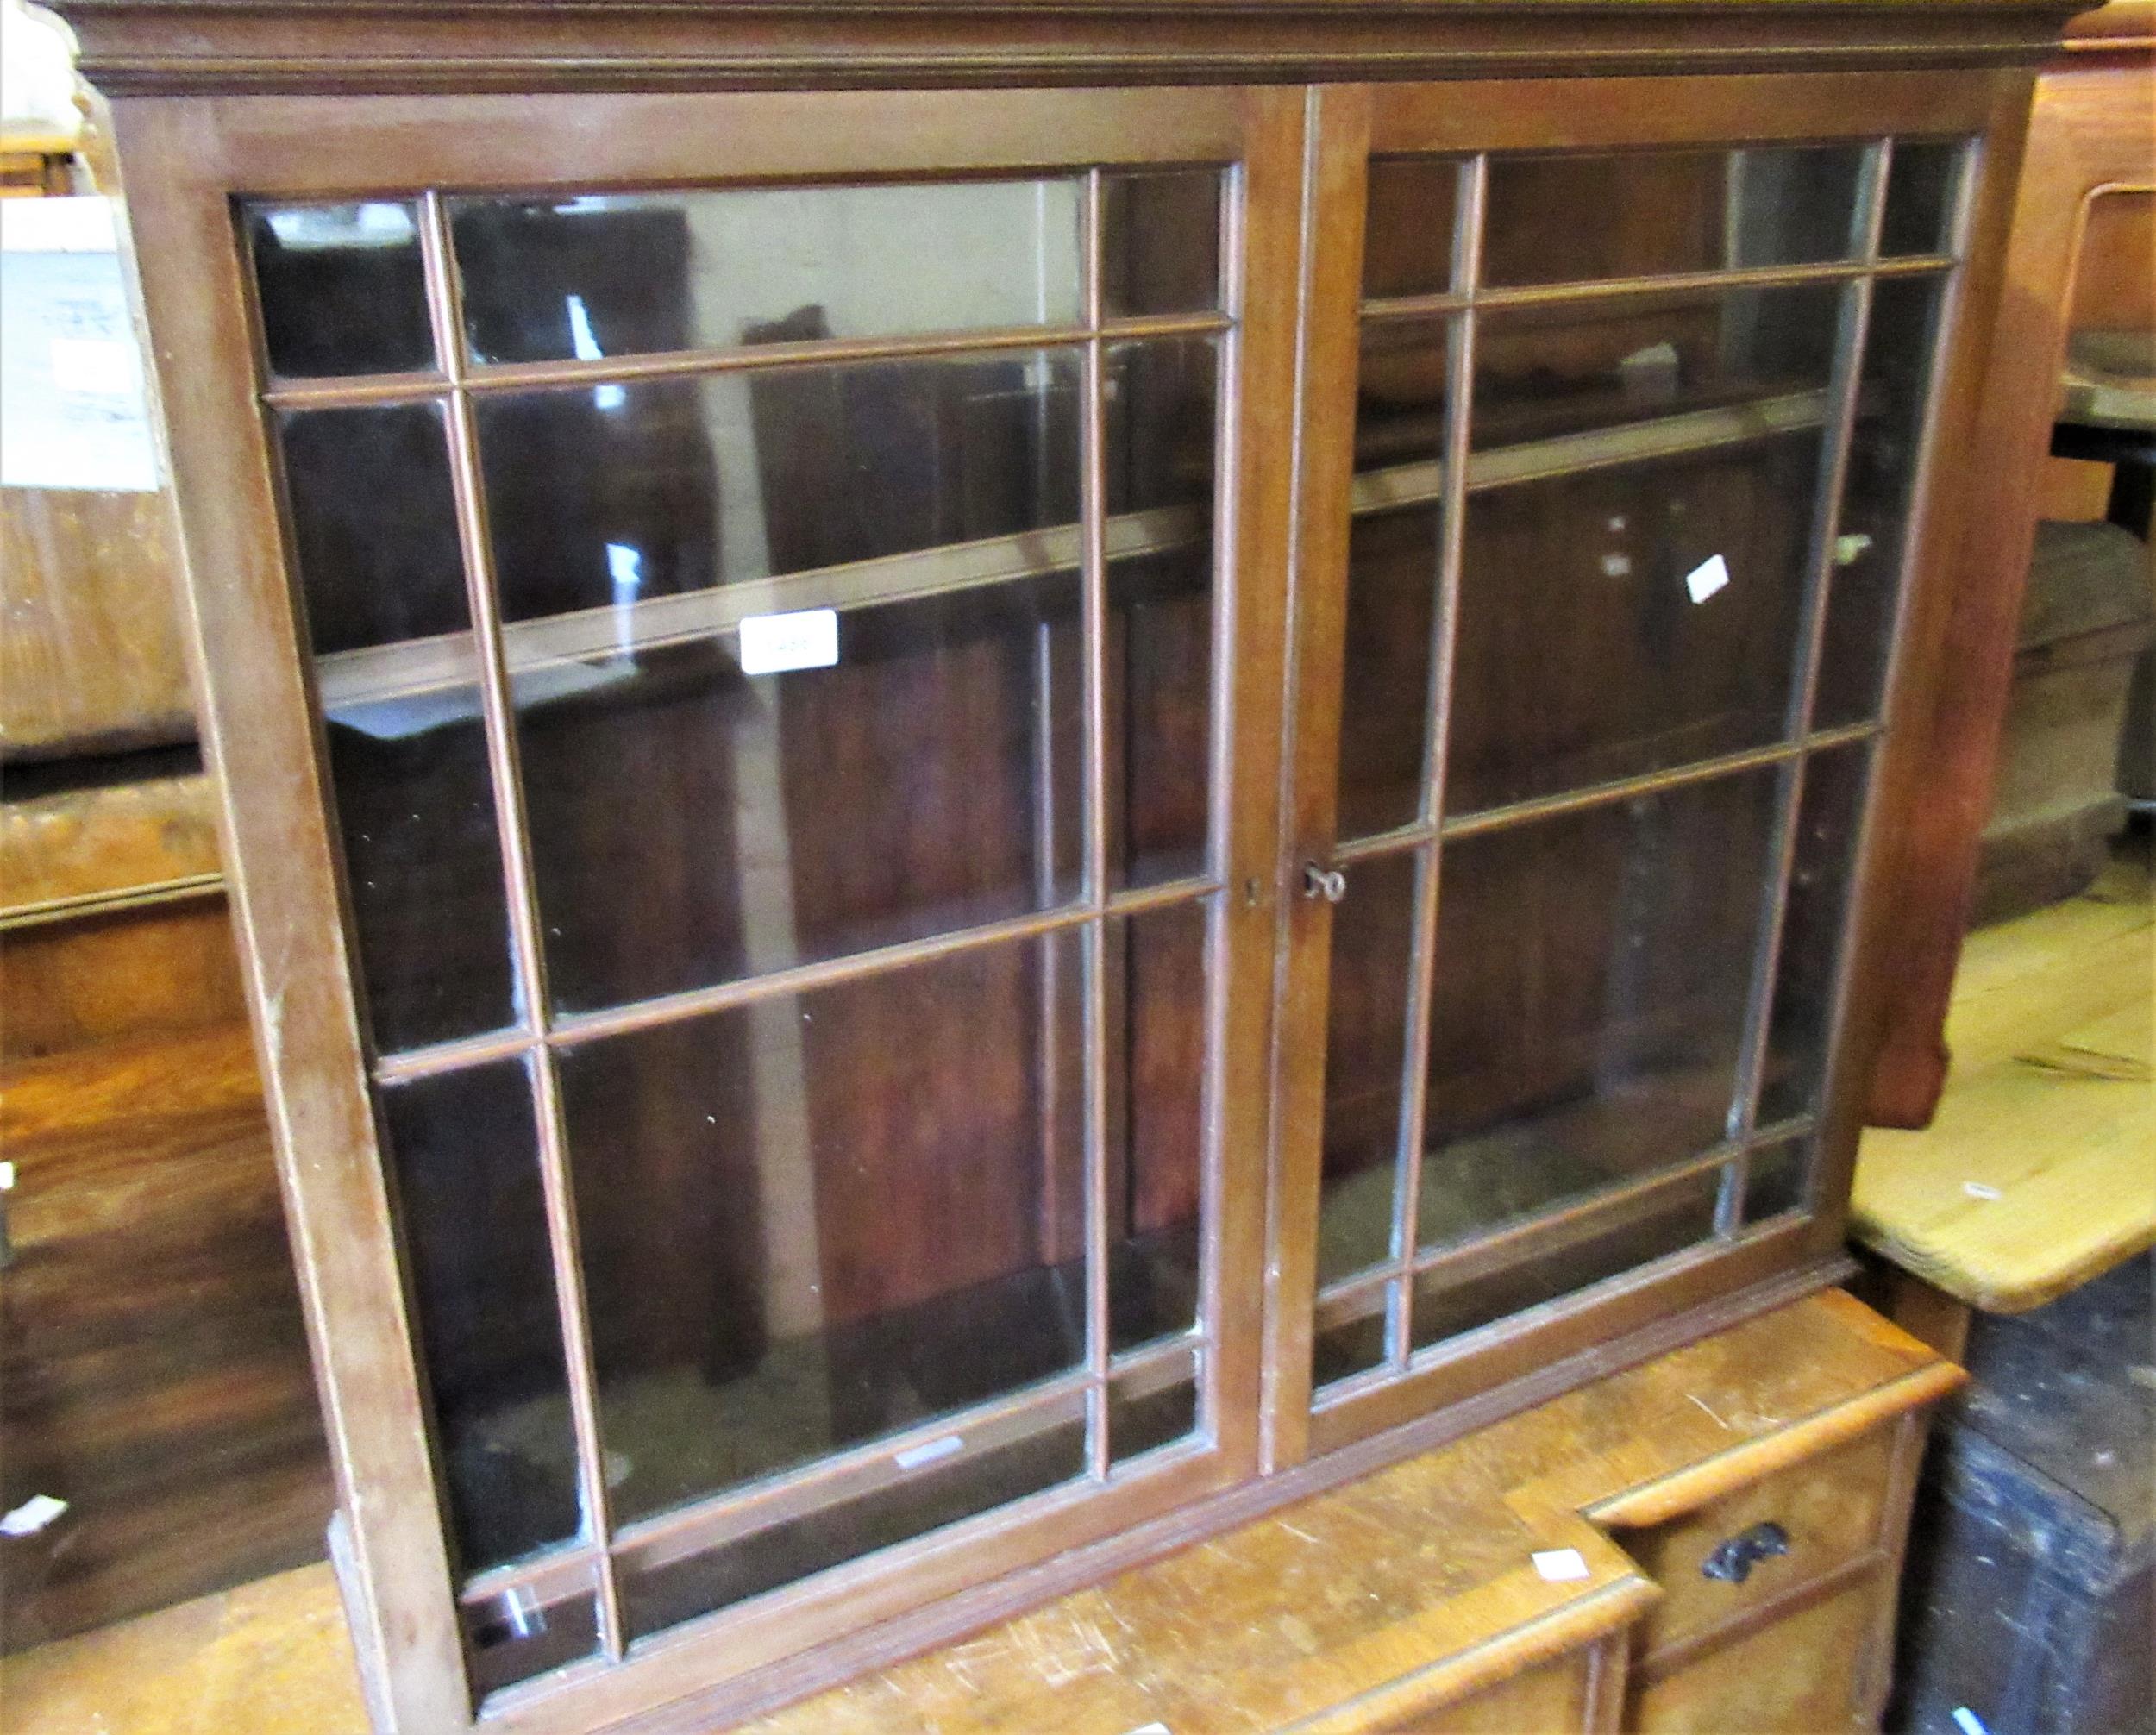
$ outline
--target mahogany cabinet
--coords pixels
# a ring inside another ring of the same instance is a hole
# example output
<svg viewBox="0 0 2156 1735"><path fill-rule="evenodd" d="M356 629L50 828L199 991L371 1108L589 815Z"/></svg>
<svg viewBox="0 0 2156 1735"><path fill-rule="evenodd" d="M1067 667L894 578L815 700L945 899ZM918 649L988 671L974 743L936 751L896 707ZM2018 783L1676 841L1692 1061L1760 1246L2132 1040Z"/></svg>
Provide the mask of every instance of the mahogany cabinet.
<svg viewBox="0 0 2156 1735"><path fill-rule="evenodd" d="M1868 1023L1858 909L1896 691L1927 644L1929 454L1963 437L2033 62L2058 20L2041 7L1560 9L933 10L467 7L451 12L76 2L85 72L111 97L180 495L190 592L255 1014L343 1505L333 1538L376 1719L386 1728L558 1730L769 1703L945 1637L1833 1280Z"/></svg>

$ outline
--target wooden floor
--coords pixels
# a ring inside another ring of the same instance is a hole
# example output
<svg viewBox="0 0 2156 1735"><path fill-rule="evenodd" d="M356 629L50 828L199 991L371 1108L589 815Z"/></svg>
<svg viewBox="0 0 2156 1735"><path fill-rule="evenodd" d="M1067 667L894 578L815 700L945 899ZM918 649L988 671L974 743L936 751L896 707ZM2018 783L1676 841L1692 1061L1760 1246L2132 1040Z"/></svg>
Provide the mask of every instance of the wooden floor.
<svg viewBox="0 0 2156 1735"><path fill-rule="evenodd" d="M2144 829L2123 842L2096 884L2079 897L1969 936L1946 1029L1953 1066L1934 1124L1923 1132L1871 1131L1862 1146L1852 1206L1854 1237L1964 1302L1989 1312L2018 1312L2040 1305L2156 1242L2156 902L2153 902L2148 832Z"/></svg>

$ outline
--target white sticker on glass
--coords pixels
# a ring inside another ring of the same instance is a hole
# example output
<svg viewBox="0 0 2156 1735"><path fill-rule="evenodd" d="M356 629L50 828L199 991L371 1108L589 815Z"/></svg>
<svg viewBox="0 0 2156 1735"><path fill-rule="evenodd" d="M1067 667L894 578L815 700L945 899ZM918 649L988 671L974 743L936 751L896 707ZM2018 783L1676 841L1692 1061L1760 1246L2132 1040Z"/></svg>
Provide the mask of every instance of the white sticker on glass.
<svg viewBox="0 0 2156 1735"><path fill-rule="evenodd" d="M1718 554L1710 557L1686 575L1684 581L1689 598L1695 604L1702 604L1727 586L1732 579L1725 558Z"/></svg>
<svg viewBox="0 0 2156 1735"><path fill-rule="evenodd" d="M838 661L837 611L830 609L744 617L738 624L739 661L743 673L755 675L832 666Z"/></svg>

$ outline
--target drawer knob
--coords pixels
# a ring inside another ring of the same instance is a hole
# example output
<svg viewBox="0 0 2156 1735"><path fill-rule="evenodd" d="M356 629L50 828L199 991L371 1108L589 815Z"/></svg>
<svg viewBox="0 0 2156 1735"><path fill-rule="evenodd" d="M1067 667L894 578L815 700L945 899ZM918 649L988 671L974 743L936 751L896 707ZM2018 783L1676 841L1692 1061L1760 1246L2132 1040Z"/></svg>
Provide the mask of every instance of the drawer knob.
<svg viewBox="0 0 2156 1735"><path fill-rule="evenodd" d="M1788 1554L1790 1542L1785 1528L1775 1521L1764 1521L1719 1544L1705 1558L1701 1569L1704 1577L1730 1583L1744 1583L1759 1560Z"/></svg>

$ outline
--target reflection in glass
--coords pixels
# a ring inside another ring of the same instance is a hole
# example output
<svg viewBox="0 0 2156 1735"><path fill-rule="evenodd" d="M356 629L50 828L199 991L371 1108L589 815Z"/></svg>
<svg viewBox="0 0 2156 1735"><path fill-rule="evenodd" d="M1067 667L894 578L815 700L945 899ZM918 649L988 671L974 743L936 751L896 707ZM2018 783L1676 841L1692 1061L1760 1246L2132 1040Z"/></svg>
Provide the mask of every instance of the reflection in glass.
<svg viewBox="0 0 2156 1735"><path fill-rule="evenodd" d="M566 1051L560 1068L599 1394L600 1425L620 1518L631 1520L1006 1393L1081 1365L1086 1348L1080 1025L1052 1003L1043 946L1018 941L582 1045Z"/></svg>
<svg viewBox="0 0 2156 1735"><path fill-rule="evenodd" d="M1195 1376L1195 1356L1194 1352L1112 1376L1109 1383L1107 1408L1111 1463L1119 1463L1185 1439L1195 1433L1198 1419L1198 1392Z"/></svg>
<svg viewBox="0 0 2156 1735"><path fill-rule="evenodd" d="M285 378L330 377L432 368L435 358L421 263L415 207L409 203L372 202L358 204L260 205L249 208L246 219L270 372Z"/></svg>
<svg viewBox="0 0 2156 1735"><path fill-rule="evenodd" d="M1809 1180L1809 1159L1814 1147L1810 1139L1790 1141L1753 1151L1749 1157L1740 1220L1745 1225L1764 1222L1775 1217L1803 1208Z"/></svg>
<svg viewBox="0 0 2156 1735"><path fill-rule="evenodd" d="M1823 1076L1869 760L1869 748L1859 745L1811 756L1806 763L1796 838L1756 1124L1764 1126L1817 1109Z"/></svg>
<svg viewBox="0 0 2156 1735"><path fill-rule="evenodd" d="M321 655L465 630L468 624L464 575L442 410L435 403L290 412L276 418L293 548L312 649Z"/></svg>
<svg viewBox="0 0 2156 1735"><path fill-rule="evenodd" d="M1117 1351L1194 1326L1200 1281L1206 987L1207 906L1194 902L1106 923L1101 953L1107 974L1108 1106L1106 1146L1110 1250L1109 1293L1111 1348ZM1071 963L1062 969L1068 980L1078 960L1075 935L1062 941Z"/></svg>
<svg viewBox="0 0 2156 1735"><path fill-rule="evenodd" d="M1332 912L1317 1273L1321 1286L1366 1268L1390 1255L1404 1091L1407 1009L1413 970L1415 904L1421 851L1410 851L1352 864L1346 868L1348 894Z"/></svg>
<svg viewBox="0 0 2156 1735"><path fill-rule="evenodd" d="M656 1546L626 1555L621 1581L625 1625L633 1639L1074 1480L1086 1472L1085 1430L1081 1406L1075 1402L1041 1419L1037 1431L957 1457L935 1458L891 1483L728 1540L704 1552L675 1558Z"/></svg>
<svg viewBox="0 0 2156 1735"><path fill-rule="evenodd" d="M485 396L477 405L483 468L503 613L511 622L572 611L606 610L626 624L640 602L707 588L1075 523L1078 506L1078 360L1075 351L1034 351L970 358L796 366L706 377ZM950 584L956 575L950 564L924 563L774 602L792 610ZM1012 548L982 572L1024 571L1038 550Z"/></svg>
<svg viewBox="0 0 2156 1735"><path fill-rule="evenodd" d="M543 1601L529 1587L517 1587L485 1602L461 1609L465 1634L467 1663L474 1692L480 1696L592 1655L598 1648L596 1598L586 1572L582 1587Z"/></svg>
<svg viewBox="0 0 2156 1735"><path fill-rule="evenodd" d="M1822 424L1846 289L1839 285L1810 285L1788 288L1627 297L1589 310L1559 307L1491 311L1478 321L1471 438L1477 451L1593 429L1623 428L1688 412L1778 401L1783 417L1808 416L1810 427ZM1814 403L1790 402L1802 394L1821 394Z"/></svg>
<svg viewBox="0 0 2156 1735"><path fill-rule="evenodd" d="M1804 432L1741 446L1472 494L1468 504L1454 665L1445 805L1452 815L1685 764L1782 739L1787 728L1812 544L1821 438Z"/></svg>
<svg viewBox="0 0 2156 1735"><path fill-rule="evenodd" d="M1387 1319L1395 1285L1388 1283L1371 1296L1372 1312L1317 1331L1313 1339L1313 1389L1322 1396L1323 1388L1369 1371L1382 1364L1387 1357Z"/></svg>
<svg viewBox="0 0 2156 1735"><path fill-rule="evenodd" d="M1480 1276L1460 1280L1440 1266L1418 1275L1411 1301L1410 1344L1416 1350L1567 1296L1712 1237L1720 1172L1712 1170L1677 1181L1615 1212L1580 1238L1560 1247L1544 1247L1536 1256Z"/></svg>
<svg viewBox="0 0 2156 1735"><path fill-rule="evenodd" d="M1106 507L1112 519L1140 512L1147 517L1110 526L1108 582L1111 617L1107 664L1108 853L1111 886L1151 885L1205 871L1209 817L1215 423L1217 358L1214 339L1156 340L1108 346L1106 355L1104 403ZM1078 722L1077 664L1060 670L1059 711Z"/></svg>
<svg viewBox="0 0 2156 1735"><path fill-rule="evenodd" d="M452 201L451 217L471 352L482 363L587 359L826 337L853 339L1077 323L1081 318L1081 179L1058 179L594 194L542 201L474 197Z"/></svg>
<svg viewBox="0 0 2156 1735"><path fill-rule="evenodd" d="M574 1447L529 1080L522 1061L509 1061L385 1087L379 1093L385 1152L392 1168L428 1394L461 1570L470 1575L580 1533Z"/></svg>
<svg viewBox="0 0 2156 1735"><path fill-rule="evenodd" d="M1363 288L1364 298L1395 298L1443 293L1452 287L1455 253L1455 222L1460 163L1442 158L1376 158L1369 162Z"/></svg>
<svg viewBox="0 0 2156 1735"><path fill-rule="evenodd" d="M1053 907L1078 893L1075 810L1081 785L1077 736L1050 716L1078 698L1051 686L1038 650L1077 633L1077 579L1069 574L843 611L836 667L744 676L730 643L707 638L598 661L551 665L517 673L513 681L535 875L553 995L561 1010L590 1011Z"/></svg>
<svg viewBox="0 0 2156 1735"><path fill-rule="evenodd" d="M1358 511L1351 523L1344 637L1344 694L1338 749L1337 833L1344 839L1369 836L1413 822L1422 814L1426 783L1433 626L1440 555L1438 463L1444 447L1448 374L1448 323L1389 320L1363 325L1358 369L1355 471ZM1402 499L1430 502L1382 510L1380 504Z"/></svg>
<svg viewBox="0 0 2156 1735"><path fill-rule="evenodd" d="M1944 284L1939 278L1883 279L1874 285L1858 397L1829 580L1828 602L1814 727L1824 728L1873 718L1878 712L1897 602Z"/></svg>
<svg viewBox="0 0 2156 1735"><path fill-rule="evenodd" d="M1204 168L1104 172L1101 183L1103 210L1103 313L1109 318L1213 310L1219 304L1220 175L1217 169Z"/></svg>
<svg viewBox="0 0 2156 1735"><path fill-rule="evenodd" d="M1065 930L568 1049L561 1068L606 1444L622 1516L634 1519L980 1402L1081 1365L1086 1351L1083 935ZM1111 1342L1114 1349L1190 1328L1195 1317L1201 1166L1206 920L1194 904L1106 924Z"/></svg>
<svg viewBox="0 0 2156 1735"><path fill-rule="evenodd" d="M1769 859L1777 780L1770 769L1731 776L1446 843L1442 865L1419 1239L1425 1245L1453 1240L1683 1161L1720 1143L1727 1129Z"/></svg>
<svg viewBox="0 0 2156 1735"><path fill-rule="evenodd" d="M326 716L329 764L369 1026L377 1052L389 1054L501 1028L515 1021L508 912L478 689L467 686L333 709Z"/></svg>
<svg viewBox="0 0 2156 1735"><path fill-rule="evenodd" d="M1856 197L1865 152L1858 146L1495 156L1489 162L1482 280L1491 285L1515 285L1827 261L1852 258L1857 247Z"/></svg>
<svg viewBox="0 0 2156 1735"><path fill-rule="evenodd" d="M1888 257L1948 252L1952 246L1952 227L1967 147L1965 141L1896 141L1891 153L1881 241L1881 254Z"/></svg>

